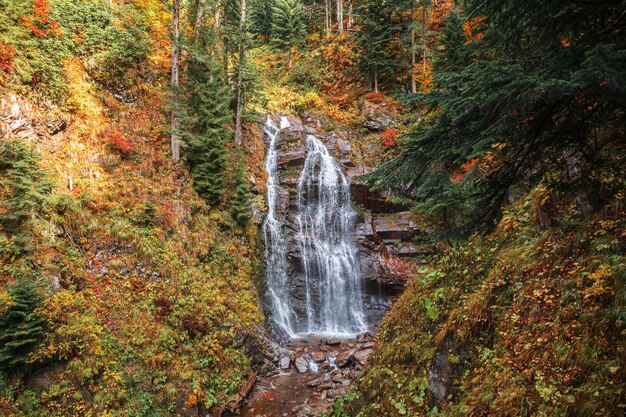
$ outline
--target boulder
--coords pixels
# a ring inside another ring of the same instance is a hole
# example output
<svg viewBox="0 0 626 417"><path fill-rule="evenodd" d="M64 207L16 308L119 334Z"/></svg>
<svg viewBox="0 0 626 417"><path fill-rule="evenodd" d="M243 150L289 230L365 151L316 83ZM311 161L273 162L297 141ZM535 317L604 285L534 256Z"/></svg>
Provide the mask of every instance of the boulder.
<svg viewBox="0 0 626 417"><path fill-rule="evenodd" d="M366 350L362 350L355 352L354 357L359 364L363 366L365 366L367 362L373 351L372 349L364 349Z"/></svg>
<svg viewBox="0 0 626 417"><path fill-rule="evenodd" d="M326 390L334 388L334 387L333 383L329 382L325 382L327 383L323 383L318 386L317 385L317 390L320 391Z"/></svg>
<svg viewBox="0 0 626 417"><path fill-rule="evenodd" d="M330 338L332 339L327 339L324 341L326 345L332 346L336 346L340 345L341 341L341 340L334 338Z"/></svg>
<svg viewBox="0 0 626 417"><path fill-rule="evenodd" d="M391 107L385 105L385 103L374 103L369 101L365 101L362 110L362 115L364 119L363 126L370 130L378 132L390 127L394 126L398 123L395 119L396 115Z"/></svg>
<svg viewBox="0 0 626 417"><path fill-rule="evenodd" d="M326 358L326 354L323 352L312 352L311 355L312 359L316 362L318 363L323 362Z"/></svg>
<svg viewBox="0 0 626 417"><path fill-rule="evenodd" d="M376 344L372 341L373 342L367 342L363 343L362 348L365 349L372 349L375 345Z"/></svg>
<svg viewBox="0 0 626 417"><path fill-rule="evenodd" d="M309 368L309 364L307 359L302 356L298 356L295 360L294 362L298 372L303 373L307 372Z"/></svg>
<svg viewBox="0 0 626 417"><path fill-rule="evenodd" d="M462 371L462 362L465 355L460 349L455 340L454 334L451 332L446 335L443 342L438 347L436 351L434 360L430 368L428 378L428 387L434 398L439 402L445 401L449 395L453 394L454 382L455 378L461 377ZM452 363L449 359L452 354L462 359L456 363Z"/></svg>
<svg viewBox="0 0 626 417"><path fill-rule="evenodd" d="M285 370L289 369L291 363L291 359L287 356L283 356L285 357L280 358L279 362L279 366L281 370Z"/></svg>
<svg viewBox="0 0 626 417"><path fill-rule="evenodd" d="M335 362L338 367L343 367L348 365L354 358L356 351L355 349L351 349L349 350L341 352L337 357L336 356Z"/></svg>

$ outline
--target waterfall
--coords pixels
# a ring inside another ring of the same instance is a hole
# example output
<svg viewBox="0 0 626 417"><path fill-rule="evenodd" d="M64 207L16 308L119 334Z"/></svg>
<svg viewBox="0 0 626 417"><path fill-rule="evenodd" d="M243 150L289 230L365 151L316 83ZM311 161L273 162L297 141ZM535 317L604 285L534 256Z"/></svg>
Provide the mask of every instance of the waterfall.
<svg viewBox="0 0 626 417"><path fill-rule="evenodd" d="M301 245L306 291L306 312L307 332L322 333L355 333L367 330L363 309L361 279L357 265L355 241L355 220L356 214L351 204L350 185L349 181L323 143L316 136L309 135L306 139L307 154L304 167L298 179L296 223L298 227L298 239Z"/></svg>
<svg viewBox="0 0 626 417"><path fill-rule="evenodd" d="M290 303L287 251L288 245L282 230L282 223L278 218L277 209L280 187L280 181L277 162L278 158L277 144L280 137L280 131L290 126L286 117L281 117L280 126L276 126L269 116L263 130L270 140L264 167L268 175L267 186L267 198L268 210L263 227L265 242L265 254L268 295L273 321L291 337L295 335L294 328L294 313Z"/></svg>
<svg viewBox="0 0 626 417"><path fill-rule="evenodd" d="M296 232L291 245L297 249L302 271L298 278L291 280L289 274L297 268L291 268L287 254L290 246L282 226L284 222L278 218L277 207L280 192L279 175L277 164L278 154L277 145L280 138L280 131L289 125L284 117L278 127L269 117L264 130L270 141L265 164L268 175L267 192L268 212L263 227L265 238L265 254L267 269L267 294L273 322L292 337L300 333L333 334L353 334L367 330L362 300L363 294L356 256L355 235L355 212L351 204L349 180L323 143L313 135L306 136L306 158L297 182L296 211L294 218ZM304 300L294 296L294 285L304 285Z"/></svg>

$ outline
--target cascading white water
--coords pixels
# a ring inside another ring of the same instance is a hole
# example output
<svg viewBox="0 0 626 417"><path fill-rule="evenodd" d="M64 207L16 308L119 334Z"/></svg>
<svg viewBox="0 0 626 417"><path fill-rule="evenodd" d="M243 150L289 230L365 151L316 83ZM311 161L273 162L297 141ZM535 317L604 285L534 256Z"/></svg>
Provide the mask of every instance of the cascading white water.
<svg viewBox="0 0 626 417"><path fill-rule="evenodd" d="M304 166L298 180L296 221L304 271L306 292L306 332L322 333L347 334L361 332L367 330L362 301L361 277L357 265L355 241L355 212L352 207L349 181L323 143L316 136L309 135L306 139L307 154Z"/></svg>
<svg viewBox="0 0 626 417"><path fill-rule="evenodd" d="M306 157L303 170L298 178L295 220L297 231L294 241L301 258L305 298L304 304L294 296L289 274L291 270L287 254L289 246L277 208L280 191L277 148L281 130L289 126L287 119L283 117L279 127L268 117L264 130L270 141L265 164L268 175L267 190L268 213L263 228L265 239L265 255L267 270L267 293L272 319L277 325L291 337L301 333L334 334L353 334L367 330L362 300L361 277L357 267L355 240L355 213L351 205L349 181L320 139L310 135L306 139Z"/></svg>
<svg viewBox="0 0 626 417"><path fill-rule="evenodd" d="M290 126L286 117L281 117L280 126L278 126L268 117L264 129L265 134L269 137L270 141L264 166L268 175L267 186L267 197L268 211L263 227L265 242L265 254L268 292L268 296L274 322L284 330L290 337L295 335L293 323L295 319L293 310L290 304L290 298L288 280L287 242L283 233L281 222L278 218L277 208L280 188L279 181L277 144L280 137L280 131Z"/></svg>

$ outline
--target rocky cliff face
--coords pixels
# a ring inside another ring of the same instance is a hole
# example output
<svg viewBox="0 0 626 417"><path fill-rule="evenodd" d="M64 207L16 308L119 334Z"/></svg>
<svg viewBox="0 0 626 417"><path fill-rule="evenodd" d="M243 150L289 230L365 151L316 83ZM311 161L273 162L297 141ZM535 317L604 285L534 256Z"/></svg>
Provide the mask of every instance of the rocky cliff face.
<svg viewBox="0 0 626 417"><path fill-rule="evenodd" d="M339 130L328 132L321 129L318 119L311 115L301 118L291 115L287 117L291 126L281 132L278 161L280 176L279 202L277 210L280 218L284 223L285 233L289 242L290 279L294 297L304 301L305 287L303 280L302 260L299 247L295 238L297 227L294 222L294 215L296 208L296 192L298 177L303 167L306 156L305 139L307 135L313 135L321 139L330 152L340 164L351 181L352 201L358 213L357 225L355 238L358 245L359 268L365 282L365 305L369 323L376 324L388 308L393 297L403 289L409 277L415 273L418 263L408 262L406 258L416 258L421 261L424 255L433 252L434 248L416 243L416 238L422 235L422 231L412 219L406 207L387 201L388 196L370 192L358 177L372 171L370 167L356 161L368 158L356 158L355 155L361 155L376 151L376 149L353 149L352 132ZM272 116L278 123L279 116Z"/></svg>

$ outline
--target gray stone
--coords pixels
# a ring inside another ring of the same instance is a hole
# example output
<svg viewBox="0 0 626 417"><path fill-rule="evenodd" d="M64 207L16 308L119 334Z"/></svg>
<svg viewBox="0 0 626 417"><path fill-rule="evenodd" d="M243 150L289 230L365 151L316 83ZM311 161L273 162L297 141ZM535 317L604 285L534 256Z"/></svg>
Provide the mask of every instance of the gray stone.
<svg viewBox="0 0 626 417"><path fill-rule="evenodd" d="M295 365L298 371L298 372L303 373L307 372L309 368L309 365L307 359L301 356L300 356L295 359Z"/></svg>
<svg viewBox="0 0 626 417"><path fill-rule="evenodd" d="M291 361L291 359L287 356L283 357L282 357L279 362L280 369L285 370L289 369Z"/></svg>

